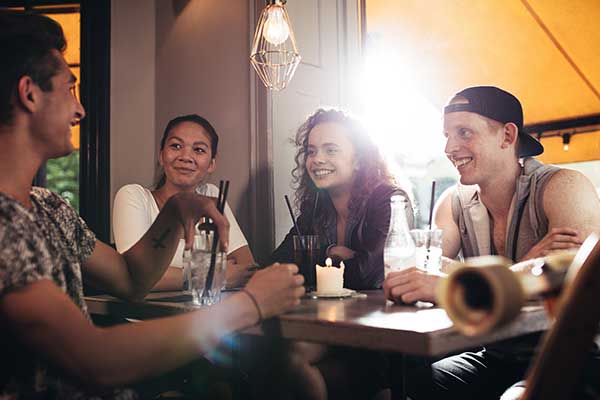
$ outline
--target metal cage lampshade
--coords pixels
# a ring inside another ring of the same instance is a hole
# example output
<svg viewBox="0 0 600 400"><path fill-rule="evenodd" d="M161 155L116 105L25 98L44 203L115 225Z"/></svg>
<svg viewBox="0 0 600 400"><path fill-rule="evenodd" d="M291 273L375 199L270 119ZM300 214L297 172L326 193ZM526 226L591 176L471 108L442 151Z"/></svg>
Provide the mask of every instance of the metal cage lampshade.
<svg viewBox="0 0 600 400"><path fill-rule="evenodd" d="M298 51L289 17L284 6L286 0L267 0L267 4L260 17L254 36L250 58L250 62L266 87L272 90L278 91L284 89L292 78L301 59Z"/></svg>

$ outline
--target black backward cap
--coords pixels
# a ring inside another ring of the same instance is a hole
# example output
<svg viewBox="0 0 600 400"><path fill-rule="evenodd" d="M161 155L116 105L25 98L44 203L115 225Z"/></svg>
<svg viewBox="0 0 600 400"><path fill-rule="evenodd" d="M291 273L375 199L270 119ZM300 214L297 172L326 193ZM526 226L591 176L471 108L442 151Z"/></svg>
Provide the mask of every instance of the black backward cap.
<svg viewBox="0 0 600 400"><path fill-rule="evenodd" d="M544 152L543 145L537 140L528 134L523 132L523 114L522 107L518 99L510 93L494 86L478 86L467 88L457 93L455 97L460 96L466 99L468 103L447 105L444 109L444 114L463 111L475 113L502 123L513 123L517 126L519 135L519 142L518 155L520 158L538 155Z"/></svg>

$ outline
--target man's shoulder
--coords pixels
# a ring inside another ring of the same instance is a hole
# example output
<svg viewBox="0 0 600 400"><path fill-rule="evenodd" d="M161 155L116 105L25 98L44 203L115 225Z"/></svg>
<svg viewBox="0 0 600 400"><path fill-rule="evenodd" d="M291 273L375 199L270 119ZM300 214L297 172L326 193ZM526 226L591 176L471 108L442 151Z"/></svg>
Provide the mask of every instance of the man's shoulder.
<svg viewBox="0 0 600 400"><path fill-rule="evenodd" d="M46 188L38 187L32 187L31 196L33 202L37 203L40 207L46 211L46 216L59 222L63 224L66 220L69 223L75 219L79 218L78 212L73 208L69 202L59 195ZM35 218L39 218L38 214Z"/></svg>
<svg viewBox="0 0 600 400"><path fill-rule="evenodd" d="M556 167L555 172L552 176L551 181L558 182L587 181L589 179L582 173L578 171L566 168Z"/></svg>
<svg viewBox="0 0 600 400"><path fill-rule="evenodd" d="M580 189L583 189L593 187L593 185L589 179L582 173L578 171L565 168L557 168L557 169L548 180L544 192L544 198L548 195L554 196L555 195L563 195L561 194L571 195L575 193L580 194Z"/></svg>
<svg viewBox="0 0 600 400"><path fill-rule="evenodd" d="M40 187L33 187L31 191L31 196L33 200L42 205L46 207L58 208L65 205L70 207L70 205L64 198L52 191L46 188Z"/></svg>
<svg viewBox="0 0 600 400"><path fill-rule="evenodd" d="M459 192L459 188L460 184L456 183L457 184L452 185L444 190L439 196L438 201L437 199L437 204L444 204L449 201L451 202L458 198Z"/></svg>
<svg viewBox="0 0 600 400"><path fill-rule="evenodd" d="M47 188L35 186L31 188L31 195L41 199L44 198L53 198L58 195Z"/></svg>

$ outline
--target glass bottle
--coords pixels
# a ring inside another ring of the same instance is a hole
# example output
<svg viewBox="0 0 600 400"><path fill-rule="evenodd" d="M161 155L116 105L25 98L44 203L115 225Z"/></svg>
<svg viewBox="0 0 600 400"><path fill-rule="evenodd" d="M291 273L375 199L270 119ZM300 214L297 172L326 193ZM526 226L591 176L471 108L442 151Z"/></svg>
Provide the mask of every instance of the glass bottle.
<svg viewBox="0 0 600 400"><path fill-rule="evenodd" d="M416 265L416 247L410 233L406 217L406 212L408 204L404 196L397 195L391 197L390 202L391 210L390 225L384 249L384 272L386 277L389 272L397 271Z"/></svg>

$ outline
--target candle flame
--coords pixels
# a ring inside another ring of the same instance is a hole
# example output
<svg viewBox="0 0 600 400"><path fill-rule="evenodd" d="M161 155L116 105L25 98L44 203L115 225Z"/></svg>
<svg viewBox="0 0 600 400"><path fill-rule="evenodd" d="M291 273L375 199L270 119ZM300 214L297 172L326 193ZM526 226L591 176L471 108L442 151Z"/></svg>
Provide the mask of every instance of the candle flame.
<svg viewBox="0 0 600 400"><path fill-rule="evenodd" d="M325 266L330 267L332 267L332 259L328 257L325 261Z"/></svg>

